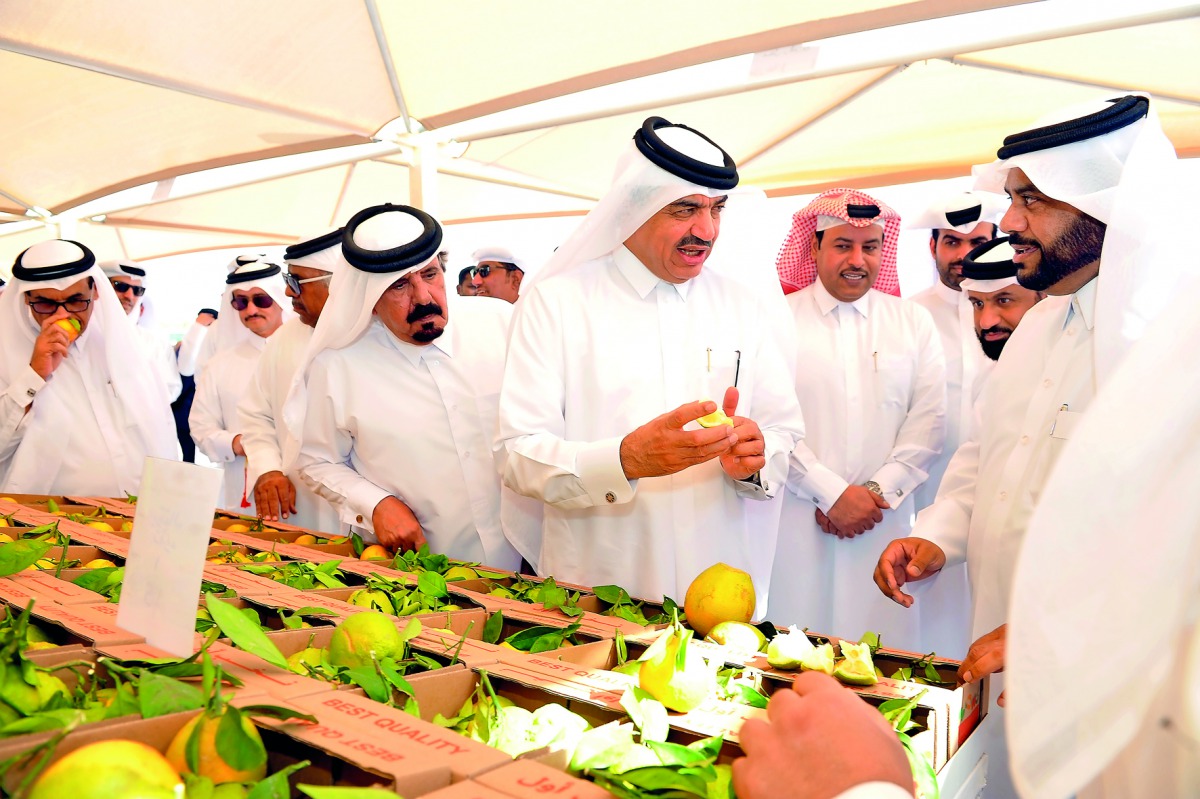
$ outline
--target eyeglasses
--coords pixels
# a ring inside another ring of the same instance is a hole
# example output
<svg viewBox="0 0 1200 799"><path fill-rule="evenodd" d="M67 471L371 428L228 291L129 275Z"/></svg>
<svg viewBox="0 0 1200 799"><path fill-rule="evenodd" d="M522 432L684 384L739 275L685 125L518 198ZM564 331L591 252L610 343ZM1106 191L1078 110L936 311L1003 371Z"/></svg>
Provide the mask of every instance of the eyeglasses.
<svg viewBox="0 0 1200 799"><path fill-rule="evenodd" d="M297 276L289 272L283 272L282 276L288 289L297 295L301 291L300 286L304 284L319 281L327 280L331 278L332 274L325 274L317 277L305 279L301 279Z"/></svg>
<svg viewBox="0 0 1200 799"><path fill-rule="evenodd" d="M274 301L268 294L256 294L249 298L236 295L231 298L231 306L238 311L245 310L252 301L254 306L260 309L266 309L274 306Z"/></svg>
<svg viewBox="0 0 1200 799"><path fill-rule="evenodd" d="M508 265L494 266L489 265L485 266L472 268L471 273L472 277L477 276L481 278L487 278L493 269L502 269L506 271L522 271L519 267Z"/></svg>
<svg viewBox="0 0 1200 799"><path fill-rule="evenodd" d="M145 286L134 285L121 281L113 281L112 285L116 293L120 294L128 291L132 291L135 297L140 297L144 295L146 290Z"/></svg>
<svg viewBox="0 0 1200 799"><path fill-rule="evenodd" d="M63 308L69 313L82 313L90 307L92 299L76 299L72 298L62 302L46 299L26 300L29 306L36 314L49 315L56 313L59 308Z"/></svg>

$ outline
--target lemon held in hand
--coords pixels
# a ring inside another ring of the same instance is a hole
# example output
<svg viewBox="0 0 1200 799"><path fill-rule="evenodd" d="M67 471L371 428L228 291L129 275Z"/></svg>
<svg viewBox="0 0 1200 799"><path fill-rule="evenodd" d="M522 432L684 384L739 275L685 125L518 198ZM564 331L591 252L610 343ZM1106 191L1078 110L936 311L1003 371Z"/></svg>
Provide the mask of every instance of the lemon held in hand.
<svg viewBox="0 0 1200 799"><path fill-rule="evenodd" d="M719 406L714 412L698 418L696 421L701 427L708 428L716 427L721 425L734 426L733 420Z"/></svg>
<svg viewBox="0 0 1200 799"><path fill-rule="evenodd" d="M58 320L54 323L66 332L69 340L73 342L80 336L82 328L79 320L72 317Z"/></svg>

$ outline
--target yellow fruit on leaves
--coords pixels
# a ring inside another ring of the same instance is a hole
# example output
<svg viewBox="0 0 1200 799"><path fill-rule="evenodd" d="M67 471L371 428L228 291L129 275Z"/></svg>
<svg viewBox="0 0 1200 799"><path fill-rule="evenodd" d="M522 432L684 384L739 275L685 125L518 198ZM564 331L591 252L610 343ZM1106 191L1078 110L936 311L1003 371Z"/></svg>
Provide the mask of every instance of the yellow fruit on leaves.
<svg viewBox="0 0 1200 799"><path fill-rule="evenodd" d="M394 615L395 607L391 598L388 593L380 589L360 589L353 592L347 600L350 604Z"/></svg>
<svg viewBox="0 0 1200 799"><path fill-rule="evenodd" d="M106 740L84 746L68 754L51 765L32 786L27 799L174 799L182 794L182 781L178 772L158 751L143 743L129 740Z"/></svg>
<svg viewBox="0 0 1200 799"><path fill-rule="evenodd" d="M333 632L328 649L328 660L335 665L353 668L370 665L373 660L380 660L386 657L398 657L403 653L404 641L392 618L377 611L365 611L348 617Z"/></svg>
<svg viewBox="0 0 1200 799"><path fill-rule="evenodd" d="M722 563L717 563L700 573L688 587L685 598L684 608L688 624L702 637L719 623L725 621L749 622L753 617L756 605L755 592L751 577L748 573Z"/></svg>
<svg viewBox="0 0 1200 799"><path fill-rule="evenodd" d="M182 727L170 743L166 753L167 761L181 774L193 773L210 778L214 783L259 781L265 777L267 769L265 750L259 732L248 718L242 717L241 724L243 733L256 743L263 753L262 762L256 766L240 770L232 767L221 757L216 747L216 738L222 717L211 717L201 713ZM192 731L200 725L198 768L195 772L188 768L186 760L186 746Z"/></svg>
<svg viewBox="0 0 1200 799"><path fill-rule="evenodd" d="M46 672L38 670L34 672L34 683L31 685L24 680L19 667L6 664L0 671L0 699L24 716L28 716L42 709L57 694L69 695L65 684L58 678Z"/></svg>
<svg viewBox="0 0 1200 799"><path fill-rule="evenodd" d="M99 530L110 532L115 532L114 528L106 522L98 521L94 521L92 522L88 522L86 526Z"/></svg>
<svg viewBox="0 0 1200 799"><path fill-rule="evenodd" d="M233 533L249 532L250 528L247 524L236 522L229 525L225 528L225 532L235 532Z"/></svg>
<svg viewBox="0 0 1200 799"><path fill-rule="evenodd" d="M714 695L717 686L715 674L697 650L687 647L692 632L681 628L672 628L646 652L647 658L643 660L638 675L639 686L669 709L685 713L697 708L708 698Z"/></svg>
<svg viewBox="0 0 1200 799"><path fill-rule="evenodd" d="M386 548L378 544L374 544L364 548L359 557L362 560L390 560L393 556Z"/></svg>
<svg viewBox="0 0 1200 799"><path fill-rule="evenodd" d="M479 575L473 568L462 566L452 566L445 572L444 577L446 581L469 580L478 579Z"/></svg>
<svg viewBox="0 0 1200 799"><path fill-rule="evenodd" d="M314 667L320 666L323 650L315 647L308 647L287 657L287 662L289 670L302 675L308 674L305 664Z"/></svg>
<svg viewBox="0 0 1200 799"><path fill-rule="evenodd" d="M746 623L734 621L725 621L717 624L705 635L705 640L725 646L744 651L757 652L767 643L766 636L758 629L752 625Z"/></svg>
<svg viewBox="0 0 1200 799"><path fill-rule="evenodd" d="M857 685L873 685L878 681L871 655L870 646L866 644L856 644L842 641L840 645L844 659L839 662L834 669L833 676L845 683Z"/></svg>
<svg viewBox="0 0 1200 799"><path fill-rule="evenodd" d="M15 540L11 536L6 533L0 533L0 543L11 543ZM1 526L8 526L6 525L0 525Z"/></svg>
<svg viewBox="0 0 1200 799"><path fill-rule="evenodd" d="M118 565L113 561L101 558L97 558L87 562L82 566L87 569L110 568L114 568Z"/></svg>
<svg viewBox="0 0 1200 799"><path fill-rule="evenodd" d="M310 545L318 543L316 536L309 534L302 534L295 539L293 543L299 545Z"/></svg>
<svg viewBox="0 0 1200 799"><path fill-rule="evenodd" d="M133 528L132 522L127 521L122 523L120 528L121 532L131 532Z"/></svg>

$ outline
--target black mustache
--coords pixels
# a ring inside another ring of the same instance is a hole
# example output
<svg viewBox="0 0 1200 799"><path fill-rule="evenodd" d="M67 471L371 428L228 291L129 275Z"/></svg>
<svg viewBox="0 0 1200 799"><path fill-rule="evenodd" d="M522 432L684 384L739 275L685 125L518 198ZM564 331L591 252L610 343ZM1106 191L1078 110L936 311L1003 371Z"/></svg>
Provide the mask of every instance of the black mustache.
<svg viewBox="0 0 1200 799"><path fill-rule="evenodd" d="M416 305L405 319L409 323L413 323L427 316L442 316L444 313L443 309L436 303Z"/></svg>
<svg viewBox="0 0 1200 799"><path fill-rule="evenodd" d="M701 246L711 248L713 243L712 241L707 241L693 235L688 235L679 241L676 246L678 248L689 246Z"/></svg>
<svg viewBox="0 0 1200 799"><path fill-rule="evenodd" d="M1003 333L1011 335L1014 330L998 325L981 330L981 335L985 335L995 333Z"/></svg>
<svg viewBox="0 0 1200 799"><path fill-rule="evenodd" d="M1009 234L1009 245L1039 247L1038 243L1034 240L1025 238L1017 234Z"/></svg>

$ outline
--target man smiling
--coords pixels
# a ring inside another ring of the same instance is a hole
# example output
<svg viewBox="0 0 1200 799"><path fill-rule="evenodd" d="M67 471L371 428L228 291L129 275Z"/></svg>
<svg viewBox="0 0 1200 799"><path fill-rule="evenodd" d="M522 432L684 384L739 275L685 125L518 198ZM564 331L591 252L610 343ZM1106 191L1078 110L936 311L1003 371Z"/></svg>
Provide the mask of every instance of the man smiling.
<svg viewBox="0 0 1200 799"><path fill-rule="evenodd" d="M922 630L918 619L864 589L881 542L909 535L915 494L944 445L945 363L938 333L927 309L897 297L896 242L900 227L899 214L869 195L844 188L825 192L794 216L792 229L778 256L779 280L800 289L787 297L798 339L795 388L809 431L792 453L770 601L772 618L837 636L855 636L867 629L876 630L889 645L914 651L944 650L953 638L965 648L965 630ZM809 567L802 579L789 578L800 563ZM966 599L965 574L958 599Z"/></svg>
<svg viewBox="0 0 1200 799"><path fill-rule="evenodd" d="M709 264L722 224L722 212L739 178L732 158L706 136L653 116L636 132L618 165L614 184L517 302L500 406L500 440L508 454L504 475L506 485L546 503L542 536L514 543L540 573L584 584L619 583L637 597L681 596L695 575L717 561L751 572L762 603L768 585L777 523L757 514L777 513L777 503L758 502L775 495L786 475L787 455L804 429L781 343L770 333L769 320L782 313L777 292L756 292L745 283L755 265L740 263L727 274ZM700 429L693 421L722 408L734 426Z"/></svg>

